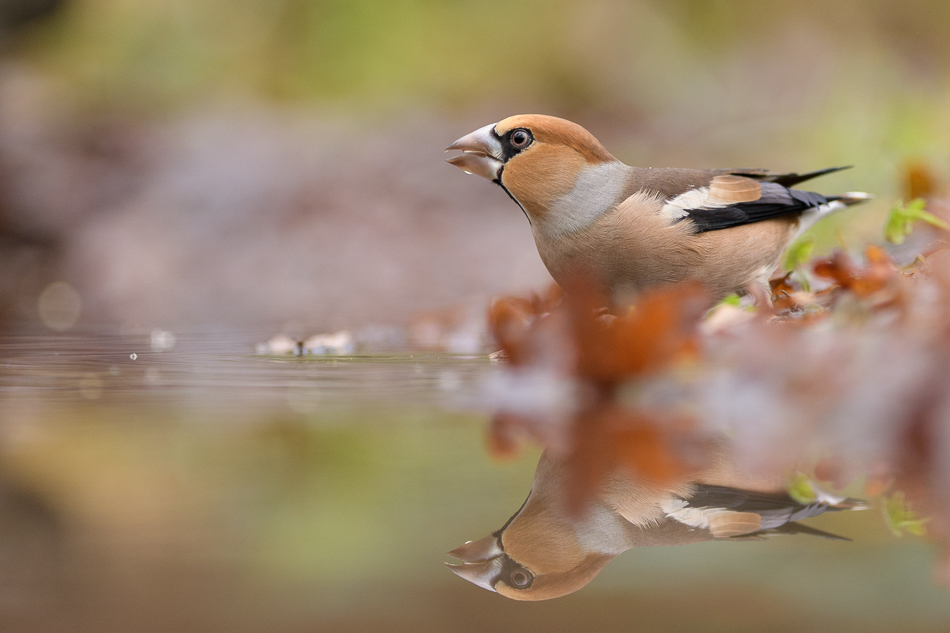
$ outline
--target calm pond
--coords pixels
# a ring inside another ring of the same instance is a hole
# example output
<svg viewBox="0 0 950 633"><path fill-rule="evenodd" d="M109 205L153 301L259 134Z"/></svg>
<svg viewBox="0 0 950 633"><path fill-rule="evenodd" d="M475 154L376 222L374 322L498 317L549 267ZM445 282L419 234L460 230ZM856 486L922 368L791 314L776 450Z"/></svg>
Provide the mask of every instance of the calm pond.
<svg viewBox="0 0 950 633"><path fill-rule="evenodd" d="M808 524L853 538L851 543L796 536L749 543L710 543L668 548L642 548L620 555L587 588L558 600L533 604L513 602L463 581L445 569L446 551L499 529L526 498L540 451L531 448L513 461L495 462L484 448L489 415L483 387L500 365L486 357L419 353L325 357L258 356L251 337L141 335L4 336L0 341L0 628L4 631L200 631L515 630L774 631L950 631L950 596L931 582L934 548L916 537L893 538L876 510L819 516Z"/></svg>

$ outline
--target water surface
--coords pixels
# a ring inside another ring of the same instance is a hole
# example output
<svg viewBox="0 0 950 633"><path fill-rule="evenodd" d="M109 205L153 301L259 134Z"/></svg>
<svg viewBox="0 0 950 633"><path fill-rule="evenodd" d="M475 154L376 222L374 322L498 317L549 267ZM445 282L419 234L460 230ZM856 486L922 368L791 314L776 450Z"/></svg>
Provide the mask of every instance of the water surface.
<svg viewBox="0 0 950 633"><path fill-rule="evenodd" d="M586 589L565 598L542 604L516 604L455 578L442 564L449 549L499 528L527 496L538 451L530 450L517 461L496 463L483 450L488 413L480 406L483 382L500 367L485 357L408 352L337 357L256 356L252 336L176 336L173 343L147 335L6 335L0 341L0 627L4 630L220 630L227 631L484 630L489 629L723 631L946 631L950 625L950 596L929 581L934 553L923 540L891 538L874 511L818 517L811 524L855 539L852 544L797 537L760 542L633 550L619 557Z"/></svg>

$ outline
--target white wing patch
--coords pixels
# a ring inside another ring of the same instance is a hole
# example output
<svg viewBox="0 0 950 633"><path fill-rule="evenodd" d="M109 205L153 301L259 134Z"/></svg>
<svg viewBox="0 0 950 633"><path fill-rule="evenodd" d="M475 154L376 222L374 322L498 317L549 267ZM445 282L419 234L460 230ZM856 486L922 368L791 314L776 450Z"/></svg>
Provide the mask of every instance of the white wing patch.
<svg viewBox="0 0 950 633"><path fill-rule="evenodd" d="M711 195L709 186L690 190L666 202L659 212L671 222L687 217L689 210L724 208L733 204L715 198Z"/></svg>
<svg viewBox="0 0 950 633"><path fill-rule="evenodd" d="M704 529L709 529L709 519L706 515L706 509L687 507L687 501L677 498L673 498L663 503L662 509L666 514L666 516L676 521L692 527Z"/></svg>
<svg viewBox="0 0 950 633"><path fill-rule="evenodd" d="M668 517L682 524L695 528L709 530L714 538L726 538L750 534L762 529L762 518L758 514L749 512L737 512L733 510L718 507L698 508L687 507L687 501L680 499L671 499L663 504L663 509Z"/></svg>

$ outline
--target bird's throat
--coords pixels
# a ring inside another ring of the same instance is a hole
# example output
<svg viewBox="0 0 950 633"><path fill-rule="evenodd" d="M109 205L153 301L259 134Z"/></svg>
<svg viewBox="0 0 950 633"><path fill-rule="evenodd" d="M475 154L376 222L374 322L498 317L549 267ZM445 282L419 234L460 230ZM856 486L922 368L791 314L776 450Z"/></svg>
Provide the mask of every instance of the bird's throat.
<svg viewBox="0 0 950 633"><path fill-rule="evenodd" d="M535 209L528 205L522 205L530 216L536 216L534 223L546 239L557 239L575 233L588 227L617 206L622 200L628 174L630 168L618 161L585 166L579 173L573 184L566 192L552 200L542 208Z"/></svg>

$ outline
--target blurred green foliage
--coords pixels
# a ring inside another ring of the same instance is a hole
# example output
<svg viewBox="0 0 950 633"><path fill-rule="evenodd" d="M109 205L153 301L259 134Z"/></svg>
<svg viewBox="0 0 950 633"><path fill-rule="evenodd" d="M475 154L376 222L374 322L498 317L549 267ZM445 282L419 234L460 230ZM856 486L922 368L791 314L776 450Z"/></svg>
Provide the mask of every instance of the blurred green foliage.
<svg viewBox="0 0 950 633"><path fill-rule="evenodd" d="M902 194L897 173L911 158L932 166L937 173L950 173L950 37L950 3L927 0L854 0L765 3L748 0L482 0L73 0L54 20L33 31L20 47L26 59L73 87L69 100L92 109L157 112L235 98L315 105L350 116L490 112L493 117L531 110L574 118L603 138L613 153L630 164L651 165L771 167L776 170L810 169L855 163L859 168L815 182L819 191L867 190L881 200L837 215L815 227L817 253L835 246L837 230L844 225L854 246L878 239L890 202Z"/></svg>
<svg viewBox="0 0 950 633"><path fill-rule="evenodd" d="M801 473L796 473L790 480L787 487L789 495L797 502L804 505L808 505L818 499L818 495L813 482L805 475Z"/></svg>
<svg viewBox="0 0 950 633"><path fill-rule="evenodd" d="M887 525L895 536L899 537L907 533L919 536L925 536L928 518L921 518L918 513L914 511L902 491L896 491L889 497L883 498L882 511Z"/></svg>
<svg viewBox="0 0 950 633"><path fill-rule="evenodd" d="M726 305L736 307L740 307L741 299L738 294L733 293L723 298L717 305Z"/></svg>
<svg viewBox="0 0 950 633"><path fill-rule="evenodd" d="M822 59L843 91L863 82L885 90L893 78L925 90L937 80L945 90L950 49L944 26L950 22L950 4L920 0L897 4L883 0L826 3L809 0L793 3L691 0L617 2L610 0L485 0L478 2L443 0L74 0L53 24L34 39L34 54L100 96L168 100L235 87L283 99L356 97L430 99L459 104L468 99L545 99L573 106L613 104L660 106L677 95L734 88L737 80L780 91L744 58L765 60L788 53L790 43L801 42ZM902 110L900 136L927 136L914 95L906 93L877 107ZM813 59L803 58L801 72L814 73ZM797 78L786 77L793 88Z"/></svg>
<svg viewBox="0 0 950 633"><path fill-rule="evenodd" d="M812 237L805 237L796 241L789 249L786 254L784 266L785 270L793 271L806 264L811 260L814 251L815 241Z"/></svg>
<svg viewBox="0 0 950 633"><path fill-rule="evenodd" d="M107 97L166 102L233 89L280 99L390 98L432 98L450 101L470 96L473 86L493 82L493 72L516 57L523 70L521 82L504 90L535 90L546 86L557 71L558 41L542 33L562 31L570 2L515 2L492 0L476 3L447 0L315 0L207 0L191 1L79 0L37 42L37 53L46 62L91 91Z"/></svg>
<svg viewBox="0 0 950 633"><path fill-rule="evenodd" d="M906 204L899 202L891 209L884 227L884 238L888 241L895 244L902 244L907 236L912 232L913 222L921 221L944 230L950 230L950 226L946 222L926 211L926 200L919 198Z"/></svg>

